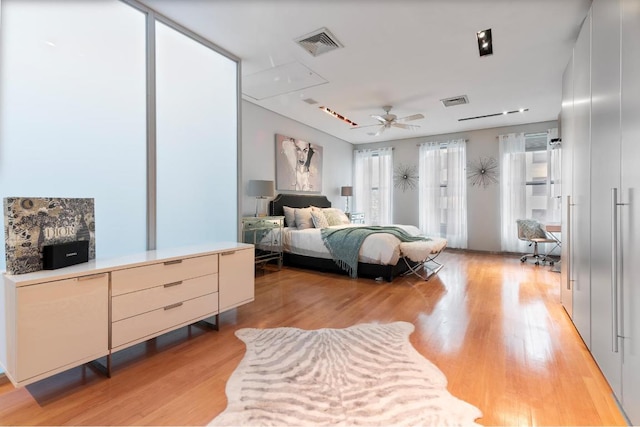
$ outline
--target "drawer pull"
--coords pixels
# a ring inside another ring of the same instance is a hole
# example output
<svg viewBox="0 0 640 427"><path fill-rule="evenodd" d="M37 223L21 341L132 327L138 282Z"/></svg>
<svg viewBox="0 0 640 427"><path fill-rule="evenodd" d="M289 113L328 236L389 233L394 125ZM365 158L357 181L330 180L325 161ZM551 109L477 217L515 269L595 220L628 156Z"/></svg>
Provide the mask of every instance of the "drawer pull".
<svg viewBox="0 0 640 427"><path fill-rule="evenodd" d="M164 265L171 265L178 264L182 263L183 260L181 259L176 260L168 261L164 262Z"/></svg>
<svg viewBox="0 0 640 427"><path fill-rule="evenodd" d="M183 302L179 302L179 303L172 304L168 306L164 307L164 309L165 311L182 306L183 304Z"/></svg>
<svg viewBox="0 0 640 427"><path fill-rule="evenodd" d="M101 274L97 274L86 276L77 277L76 280L79 281L84 281L91 280L103 277L107 275L107 273L99 273Z"/></svg>
<svg viewBox="0 0 640 427"><path fill-rule="evenodd" d="M183 283L183 281L177 281L179 282L167 283L169 284L164 284L164 288L167 288L179 285Z"/></svg>
<svg viewBox="0 0 640 427"><path fill-rule="evenodd" d="M221 256L225 256L232 255L236 253L236 251L229 251L221 253Z"/></svg>

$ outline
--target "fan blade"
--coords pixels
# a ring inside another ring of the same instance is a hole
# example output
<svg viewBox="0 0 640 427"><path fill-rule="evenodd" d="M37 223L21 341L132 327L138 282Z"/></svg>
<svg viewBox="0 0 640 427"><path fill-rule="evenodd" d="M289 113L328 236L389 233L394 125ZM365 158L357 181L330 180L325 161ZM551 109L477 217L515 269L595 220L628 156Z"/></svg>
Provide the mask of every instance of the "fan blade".
<svg viewBox="0 0 640 427"><path fill-rule="evenodd" d="M376 119L382 123L383 125L386 121L387 120L383 117L379 115L371 115L371 117Z"/></svg>
<svg viewBox="0 0 640 427"><path fill-rule="evenodd" d="M401 123L392 123L391 126L392 126L405 129L414 130L420 128L420 126L416 125L409 125Z"/></svg>
<svg viewBox="0 0 640 427"><path fill-rule="evenodd" d="M382 134L385 131L386 127L387 126L381 126L381 128L376 132L374 136L378 136Z"/></svg>
<svg viewBox="0 0 640 427"><path fill-rule="evenodd" d="M410 121L424 118L424 115L420 114L415 114L409 116L397 119L397 121Z"/></svg>

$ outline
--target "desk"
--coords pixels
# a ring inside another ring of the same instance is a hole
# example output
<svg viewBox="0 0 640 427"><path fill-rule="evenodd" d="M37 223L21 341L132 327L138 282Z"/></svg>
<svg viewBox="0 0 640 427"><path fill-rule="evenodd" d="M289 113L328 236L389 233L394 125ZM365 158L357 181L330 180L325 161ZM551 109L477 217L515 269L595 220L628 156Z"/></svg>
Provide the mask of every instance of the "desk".
<svg viewBox="0 0 640 427"><path fill-rule="evenodd" d="M552 252L557 248L561 247L561 240L559 236L561 232L561 223L549 223L544 225L545 230L551 239L555 240L555 244L553 248L549 251L545 257ZM560 272L560 261L557 261L551 271Z"/></svg>
<svg viewBox="0 0 640 427"><path fill-rule="evenodd" d="M561 224L557 223L549 223L544 225L545 231L547 232L548 236L554 240L555 240L556 244L548 253L551 252L557 248L555 247L560 247L561 245L561 241L559 235L560 232L561 234Z"/></svg>
<svg viewBox="0 0 640 427"><path fill-rule="evenodd" d="M545 230L550 233L557 233L561 232L561 224L559 223L547 223L549 224L545 224Z"/></svg>

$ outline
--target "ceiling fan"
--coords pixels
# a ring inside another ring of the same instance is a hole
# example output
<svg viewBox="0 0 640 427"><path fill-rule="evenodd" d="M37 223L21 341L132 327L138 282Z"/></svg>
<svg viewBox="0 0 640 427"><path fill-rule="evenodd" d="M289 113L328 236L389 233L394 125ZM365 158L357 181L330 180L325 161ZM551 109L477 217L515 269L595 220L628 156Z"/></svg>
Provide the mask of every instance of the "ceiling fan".
<svg viewBox="0 0 640 427"><path fill-rule="evenodd" d="M411 130L419 128L421 126L405 124L405 122L424 118L423 114L416 114L400 118L399 118L394 114L390 114L391 106L384 106L385 115L371 115L371 117L379 121L379 123L374 125L368 125L355 127L351 129L357 129L376 126L380 126L379 130L373 135L377 136L383 133L387 129L393 126L394 127Z"/></svg>

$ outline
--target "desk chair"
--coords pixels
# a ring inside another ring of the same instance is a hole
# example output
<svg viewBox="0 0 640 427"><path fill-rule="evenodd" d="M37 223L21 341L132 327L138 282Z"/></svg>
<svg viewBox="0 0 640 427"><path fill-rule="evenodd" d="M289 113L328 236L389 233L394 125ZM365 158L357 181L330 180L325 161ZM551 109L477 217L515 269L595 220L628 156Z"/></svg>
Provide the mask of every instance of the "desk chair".
<svg viewBox="0 0 640 427"><path fill-rule="evenodd" d="M540 254L538 248L538 243L553 243L558 244L558 240L550 237L539 221L531 219L525 219L523 220L517 220L518 238L529 243L529 245L534 247L533 253L524 255L519 259L524 263L529 258L535 259L535 265L539 265L541 261L543 263L549 262L552 267L555 261L545 254Z"/></svg>

